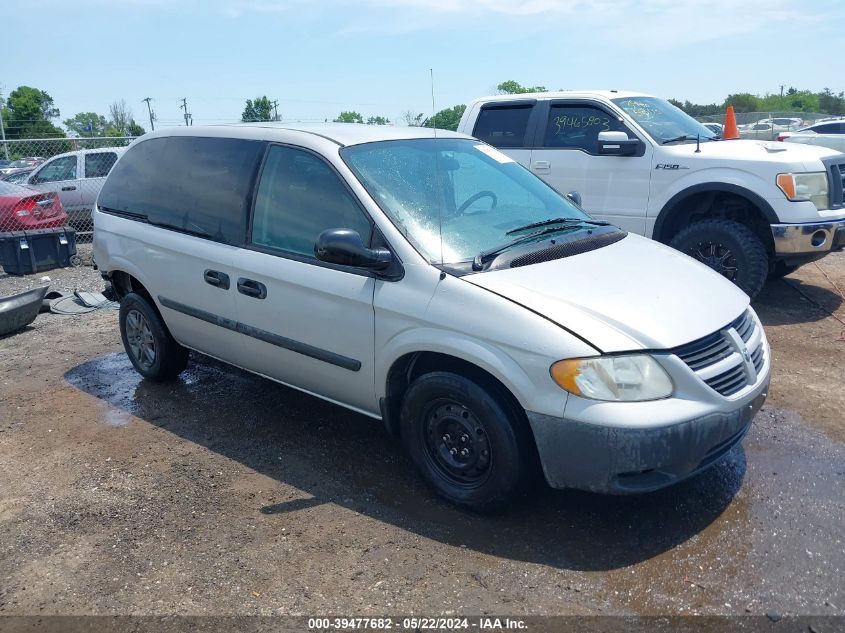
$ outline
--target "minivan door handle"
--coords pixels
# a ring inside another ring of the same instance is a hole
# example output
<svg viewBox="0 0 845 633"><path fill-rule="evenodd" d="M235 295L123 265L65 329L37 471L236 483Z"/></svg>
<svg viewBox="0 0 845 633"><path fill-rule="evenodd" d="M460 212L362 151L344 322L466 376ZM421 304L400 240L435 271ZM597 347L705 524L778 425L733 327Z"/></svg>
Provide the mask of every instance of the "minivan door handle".
<svg viewBox="0 0 845 633"><path fill-rule="evenodd" d="M238 278L237 287L239 293L258 299L264 299L267 295L267 290L265 285L257 281L245 278Z"/></svg>
<svg viewBox="0 0 845 633"><path fill-rule="evenodd" d="M61 188L61 191L74 191L76 190L76 186L66 186Z"/></svg>
<svg viewBox="0 0 845 633"><path fill-rule="evenodd" d="M228 275L219 271L206 269L203 276L205 282L213 286L226 290L228 290L230 286L230 279Z"/></svg>

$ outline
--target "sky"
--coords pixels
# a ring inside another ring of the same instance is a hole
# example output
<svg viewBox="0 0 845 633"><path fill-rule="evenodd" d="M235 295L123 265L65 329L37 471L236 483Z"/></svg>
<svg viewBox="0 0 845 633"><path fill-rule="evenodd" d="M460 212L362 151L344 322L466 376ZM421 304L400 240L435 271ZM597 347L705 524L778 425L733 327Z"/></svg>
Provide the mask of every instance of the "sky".
<svg viewBox="0 0 845 633"><path fill-rule="evenodd" d="M144 97L151 97L159 128L182 123L181 98L186 98L195 124L239 121L246 99L265 95L277 101L283 120L331 120L345 109L401 121L403 112L432 113L432 69L436 110L494 93L496 84L511 78L524 85L544 85L551 89L627 89L701 103L721 102L731 92L778 93L781 85L814 90L845 91L845 74L839 61L845 21L845 0L350 0L5 0L6 48L0 67L0 88L5 96L21 84L48 91L64 119L88 110L107 115L109 104L123 98L141 124L150 129Z"/></svg>

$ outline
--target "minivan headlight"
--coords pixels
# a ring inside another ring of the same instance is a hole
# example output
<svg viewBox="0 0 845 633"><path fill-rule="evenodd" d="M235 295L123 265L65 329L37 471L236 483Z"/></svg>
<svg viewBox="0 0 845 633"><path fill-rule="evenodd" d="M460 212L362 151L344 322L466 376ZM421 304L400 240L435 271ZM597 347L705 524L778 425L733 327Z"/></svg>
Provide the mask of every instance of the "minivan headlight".
<svg viewBox="0 0 845 633"><path fill-rule="evenodd" d="M607 401L642 401L659 399L669 397L673 390L672 381L664 369L650 355L638 354L561 360L553 364L550 369L551 378L561 387L572 394L592 399Z"/></svg>
<svg viewBox="0 0 845 633"><path fill-rule="evenodd" d="M789 200L796 201L812 201L818 210L823 210L829 208L827 174L823 172L810 172L806 173L782 173L777 175L777 185Z"/></svg>

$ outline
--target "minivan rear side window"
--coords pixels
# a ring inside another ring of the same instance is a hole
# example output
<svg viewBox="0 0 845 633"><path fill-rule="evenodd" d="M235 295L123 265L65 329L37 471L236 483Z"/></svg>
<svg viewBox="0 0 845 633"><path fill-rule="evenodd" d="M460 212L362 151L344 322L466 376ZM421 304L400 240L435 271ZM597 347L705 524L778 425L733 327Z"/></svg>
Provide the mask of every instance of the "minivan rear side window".
<svg viewBox="0 0 845 633"><path fill-rule="evenodd" d="M526 147L525 138L529 117L533 107L533 103L528 104L502 107L483 107L480 113L473 132L473 136L496 147Z"/></svg>
<svg viewBox="0 0 845 633"><path fill-rule="evenodd" d="M252 183L265 143L256 140L206 137L175 136L154 138L133 145L114 167L98 197L98 207L136 216L158 225L205 237L227 244L238 245L244 243Z"/></svg>
<svg viewBox="0 0 845 633"><path fill-rule="evenodd" d="M365 244L370 244L372 228L369 220L339 177L322 159L307 151L285 146L272 146L267 155L256 196L251 237L252 245L313 258L315 244L320 233L328 229L347 228L358 232Z"/></svg>

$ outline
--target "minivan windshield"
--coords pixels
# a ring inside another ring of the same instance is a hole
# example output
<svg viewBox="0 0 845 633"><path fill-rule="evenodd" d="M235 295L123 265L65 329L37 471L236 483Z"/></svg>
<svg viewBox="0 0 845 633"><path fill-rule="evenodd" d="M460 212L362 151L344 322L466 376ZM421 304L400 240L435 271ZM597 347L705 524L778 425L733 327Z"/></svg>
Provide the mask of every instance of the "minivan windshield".
<svg viewBox="0 0 845 633"><path fill-rule="evenodd" d="M523 245L536 234L538 240L552 232L582 232L592 220L589 215L506 155L492 147L473 139L432 138L374 142L343 148L340 154L376 202L416 248L434 264L459 264L516 243Z"/></svg>
<svg viewBox="0 0 845 633"><path fill-rule="evenodd" d="M701 141L708 141L720 138L718 135L667 101L654 97L626 97L613 99L616 104L642 127L656 142L664 144L675 142L696 141L699 137Z"/></svg>

